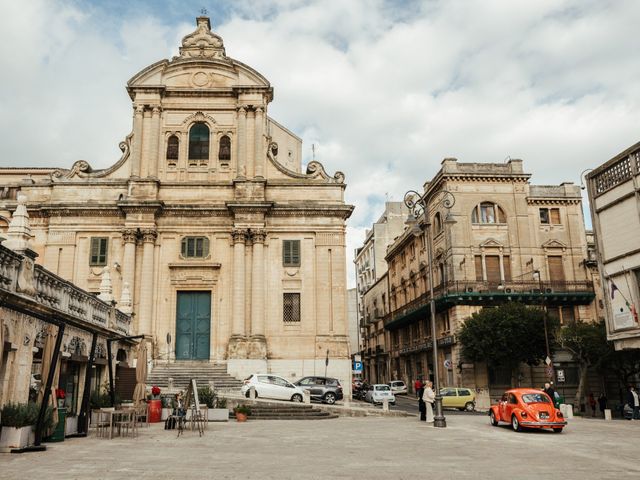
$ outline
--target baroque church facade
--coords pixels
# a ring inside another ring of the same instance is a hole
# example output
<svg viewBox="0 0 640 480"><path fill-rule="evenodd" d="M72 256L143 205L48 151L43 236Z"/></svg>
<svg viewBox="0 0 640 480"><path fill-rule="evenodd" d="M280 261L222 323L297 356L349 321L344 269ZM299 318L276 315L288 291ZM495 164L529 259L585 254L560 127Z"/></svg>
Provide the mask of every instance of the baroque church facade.
<svg viewBox="0 0 640 480"><path fill-rule="evenodd" d="M98 292L105 275L111 276L114 299L121 309L133 311L133 332L152 337L154 362L199 361L226 363L229 374L241 376L256 372L273 372L292 378L326 371L348 385L351 373L347 332L345 222L354 208L344 202L345 182L341 171L329 176L319 162L312 161L302 170L301 139L269 117L267 112L274 90L264 76L248 66L227 56L222 38L211 31L209 17L197 17L197 30L183 38L178 56L149 65L128 81L127 90L133 102L133 130L120 145L122 157L108 169L95 170L83 159L67 169L17 167L0 169L0 216L9 219L19 193L26 195L38 264L89 291Z"/></svg>

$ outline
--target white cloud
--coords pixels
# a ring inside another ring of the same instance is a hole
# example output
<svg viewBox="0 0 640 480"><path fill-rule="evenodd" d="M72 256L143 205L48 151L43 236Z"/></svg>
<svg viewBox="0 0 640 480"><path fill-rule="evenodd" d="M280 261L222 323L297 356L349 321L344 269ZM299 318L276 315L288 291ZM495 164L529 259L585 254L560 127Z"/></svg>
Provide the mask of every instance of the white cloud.
<svg viewBox="0 0 640 480"><path fill-rule="evenodd" d="M640 64L635 53L640 50L640 37L634 33L640 21L640 3L635 1L553 0L518 2L507 0L404 2L395 1L281 0L234 3L214 28L224 37L227 54L256 68L272 82L276 92L269 114L305 139L304 156L311 157L311 143L318 145L317 156L329 171L343 170L348 178L347 200L357 206L348 228L349 251L364 239L364 230L379 216L386 193L399 200L406 189L417 189L436 172L443 157L453 156L467 162L502 161L508 156L522 158L535 183L577 181L581 170L597 165L638 140L640 89ZM3 62L0 126L3 136L2 165L68 165L82 157L96 167L109 166L118 156L117 143L131 130L131 106L123 85L132 75L152 62L175 54L180 40L194 25L131 10L126 15L75 2L34 0L25 4L7 1L0 25L0 52ZM220 16L210 12L214 23Z"/></svg>

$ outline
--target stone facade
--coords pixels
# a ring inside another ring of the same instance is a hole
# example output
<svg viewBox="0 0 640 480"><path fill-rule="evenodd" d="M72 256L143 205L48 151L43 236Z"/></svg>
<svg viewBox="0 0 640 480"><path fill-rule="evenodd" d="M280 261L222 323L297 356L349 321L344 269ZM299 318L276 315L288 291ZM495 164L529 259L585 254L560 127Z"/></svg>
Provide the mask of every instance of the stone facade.
<svg viewBox="0 0 640 480"><path fill-rule="evenodd" d="M427 208L428 222L421 216L419 223L430 223L433 249L434 295L436 302L436 326L439 355L440 385L476 387L479 407L489 402L489 385L498 387L506 383L501 372L488 372L484 366L464 363L461 359L455 333L467 317L484 306L515 300L544 306L563 323L576 319L591 321L597 318L592 280L593 270L589 265L580 189L569 183L553 186L531 185L519 159L502 164L459 163L454 159L444 159L441 169L431 181L425 183L423 192L430 201ZM411 386L416 377L427 378L432 369L431 329L428 310L429 273L425 230L410 224L387 250L389 313L382 318L387 337L380 335L380 328L372 328L369 334L375 336L375 343L388 337L386 347L365 350L365 364L379 365L381 357L386 361L386 378L376 378L371 381L401 379ZM538 371L523 370L523 384L537 385L545 380ZM560 352L553 357L557 369L574 369L571 358Z"/></svg>
<svg viewBox="0 0 640 480"><path fill-rule="evenodd" d="M288 378L323 371L327 350L330 360L328 372L349 386L350 372L346 305L345 222L354 207L344 204L344 174L328 175L321 164L313 160L302 170L301 140L267 115L274 89L260 73L226 55L222 38L211 31L208 17L198 17L196 31L183 38L179 56L149 65L129 80L126 88L133 102L133 130L120 145L122 157L108 169L95 170L85 161L78 161L69 169L1 169L0 216L14 208L17 191L28 195L35 250L40 254L39 261L53 272L92 292L99 292L104 267L109 266L115 300L129 305L134 314L133 331L153 336L153 361L198 360L226 363L230 374L243 376L256 371L280 373Z"/></svg>
<svg viewBox="0 0 640 480"><path fill-rule="evenodd" d="M638 309L640 305L640 250L637 245L640 234L640 204L638 203L640 171L640 143L636 143L589 173L587 179L592 221L596 240L600 275L603 280L601 290L605 303L606 320L608 338L613 342L616 349L640 348L640 325L638 317Z"/></svg>

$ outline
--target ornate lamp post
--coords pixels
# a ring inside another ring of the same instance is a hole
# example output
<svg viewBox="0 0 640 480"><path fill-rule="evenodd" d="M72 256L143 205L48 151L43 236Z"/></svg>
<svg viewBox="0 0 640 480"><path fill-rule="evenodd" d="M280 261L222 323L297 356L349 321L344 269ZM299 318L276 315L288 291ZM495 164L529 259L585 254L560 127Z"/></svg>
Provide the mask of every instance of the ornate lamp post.
<svg viewBox="0 0 640 480"><path fill-rule="evenodd" d="M442 397L440 393L439 380L438 351L436 332L436 321L434 291L433 246L433 237L431 227L432 226L428 208L429 203L435 199L435 206L442 205L448 210L455 204L455 198L453 194L446 190L439 190L429 196L425 195L420 195L418 192L410 190L405 194L404 203L409 209L413 216L418 219L421 215L424 221L420 223L425 227L428 262L430 313L433 360L433 366L435 397L435 406L434 427L446 427L446 419L443 413L442 402ZM448 213L445 223L452 223ZM422 232L422 228L416 225L418 235Z"/></svg>

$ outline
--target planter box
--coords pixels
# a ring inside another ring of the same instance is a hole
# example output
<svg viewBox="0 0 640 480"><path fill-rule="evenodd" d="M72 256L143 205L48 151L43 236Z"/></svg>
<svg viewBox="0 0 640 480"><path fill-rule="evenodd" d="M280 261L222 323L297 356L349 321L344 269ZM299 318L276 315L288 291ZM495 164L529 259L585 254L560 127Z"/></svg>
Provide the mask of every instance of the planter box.
<svg viewBox="0 0 640 480"><path fill-rule="evenodd" d="M229 420L229 410L225 408L209 408L208 411L208 420L211 421L225 421L225 422Z"/></svg>
<svg viewBox="0 0 640 480"><path fill-rule="evenodd" d="M0 452L8 453L13 449L19 449L28 446L31 438L33 426L28 426L19 428L3 426L0 435Z"/></svg>
<svg viewBox="0 0 640 480"><path fill-rule="evenodd" d="M78 432L78 417L76 416L67 416L65 419L65 436L70 435L77 434Z"/></svg>

